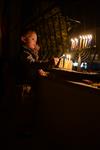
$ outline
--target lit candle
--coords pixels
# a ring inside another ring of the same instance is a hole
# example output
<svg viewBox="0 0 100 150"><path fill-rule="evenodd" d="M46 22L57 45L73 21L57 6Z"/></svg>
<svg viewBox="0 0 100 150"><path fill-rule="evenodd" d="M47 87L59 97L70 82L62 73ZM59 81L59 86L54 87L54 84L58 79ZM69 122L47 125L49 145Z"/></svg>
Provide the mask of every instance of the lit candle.
<svg viewBox="0 0 100 150"><path fill-rule="evenodd" d="M75 48L78 48L78 40L79 39L75 38Z"/></svg>
<svg viewBox="0 0 100 150"><path fill-rule="evenodd" d="M85 36L83 36L83 44L82 48L86 47L85 46Z"/></svg>
<svg viewBox="0 0 100 150"><path fill-rule="evenodd" d="M75 40L73 39L71 39L71 49L74 49L75 47Z"/></svg>
<svg viewBox="0 0 100 150"><path fill-rule="evenodd" d="M79 46L81 49L82 45L82 36L78 37L80 38L80 44Z"/></svg>
<svg viewBox="0 0 100 150"><path fill-rule="evenodd" d="M93 35L89 35L89 46L91 46L92 36Z"/></svg>
<svg viewBox="0 0 100 150"><path fill-rule="evenodd" d="M87 47L87 36L85 36L85 47Z"/></svg>

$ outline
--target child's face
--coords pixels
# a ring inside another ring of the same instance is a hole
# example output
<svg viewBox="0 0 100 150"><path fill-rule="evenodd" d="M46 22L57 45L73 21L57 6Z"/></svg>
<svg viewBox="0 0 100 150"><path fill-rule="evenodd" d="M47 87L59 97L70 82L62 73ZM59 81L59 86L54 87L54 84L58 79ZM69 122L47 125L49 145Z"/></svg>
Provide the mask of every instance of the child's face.
<svg viewBox="0 0 100 150"><path fill-rule="evenodd" d="M34 32L32 32L30 33L25 36L23 42L24 40L24 43L28 48L33 49L36 47L37 37L36 33Z"/></svg>

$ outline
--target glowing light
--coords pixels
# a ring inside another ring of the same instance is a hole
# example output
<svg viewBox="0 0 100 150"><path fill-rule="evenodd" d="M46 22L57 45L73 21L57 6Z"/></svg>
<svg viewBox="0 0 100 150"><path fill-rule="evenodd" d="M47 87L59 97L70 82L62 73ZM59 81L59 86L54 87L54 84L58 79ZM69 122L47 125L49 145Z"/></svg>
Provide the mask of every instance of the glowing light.
<svg viewBox="0 0 100 150"><path fill-rule="evenodd" d="M67 54L66 57L68 60L71 60L71 55L69 54Z"/></svg>
<svg viewBox="0 0 100 150"><path fill-rule="evenodd" d="M78 62L73 62L73 66L76 67L78 66Z"/></svg>
<svg viewBox="0 0 100 150"><path fill-rule="evenodd" d="M92 38L93 40L93 35L91 34L86 34L78 36L78 38L76 37L71 39L71 49L84 48L90 47L91 46Z"/></svg>

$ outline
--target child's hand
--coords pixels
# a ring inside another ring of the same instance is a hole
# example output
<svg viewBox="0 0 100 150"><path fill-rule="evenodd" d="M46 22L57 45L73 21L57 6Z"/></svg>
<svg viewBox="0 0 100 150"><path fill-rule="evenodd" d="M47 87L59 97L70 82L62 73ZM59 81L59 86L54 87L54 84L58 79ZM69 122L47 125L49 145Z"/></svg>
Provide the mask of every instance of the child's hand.
<svg viewBox="0 0 100 150"><path fill-rule="evenodd" d="M42 70L44 69L39 69L38 72L39 76L42 76L47 77L48 75L48 73L44 71Z"/></svg>
<svg viewBox="0 0 100 150"><path fill-rule="evenodd" d="M54 62L55 66L58 64L59 60L59 58L57 57L52 58L54 59Z"/></svg>
<svg viewBox="0 0 100 150"><path fill-rule="evenodd" d="M40 47L38 44L36 44L35 49L35 50L39 51Z"/></svg>

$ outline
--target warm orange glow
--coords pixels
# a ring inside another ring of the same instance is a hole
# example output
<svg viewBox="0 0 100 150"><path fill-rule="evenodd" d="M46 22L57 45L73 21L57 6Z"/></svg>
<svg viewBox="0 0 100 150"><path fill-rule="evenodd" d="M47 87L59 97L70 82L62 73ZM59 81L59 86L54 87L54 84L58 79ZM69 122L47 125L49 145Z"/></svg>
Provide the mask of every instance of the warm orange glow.
<svg viewBox="0 0 100 150"><path fill-rule="evenodd" d="M78 37L71 38L71 49L85 48L90 47L92 39L93 39L93 35L91 34L86 34L82 35L78 35L80 36Z"/></svg>

